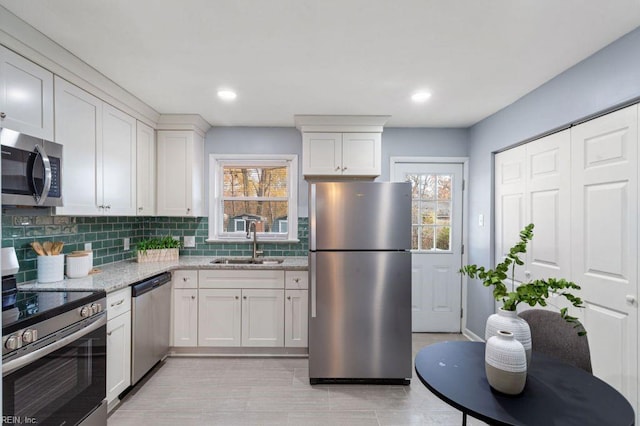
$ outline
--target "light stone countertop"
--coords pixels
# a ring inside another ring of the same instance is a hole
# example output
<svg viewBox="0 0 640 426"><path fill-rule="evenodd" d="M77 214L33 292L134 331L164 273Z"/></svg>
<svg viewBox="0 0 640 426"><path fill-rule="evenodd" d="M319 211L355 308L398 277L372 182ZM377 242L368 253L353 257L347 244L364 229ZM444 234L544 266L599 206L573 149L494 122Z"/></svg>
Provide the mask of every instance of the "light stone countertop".
<svg viewBox="0 0 640 426"><path fill-rule="evenodd" d="M211 261L220 257L202 256L180 256L178 261L168 262L158 262L140 263L130 260L104 265L98 267L102 272L85 277L72 279L66 278L62 281L47 283L39 283L35 281L24 283L18 285L20 290L38 290L89 291L103 290L108 293L126 287L160 273L180 269L268 270L308 270L308 257L283 257L284 261L280 264L256 265L246 265L212 264Z"/></svg>

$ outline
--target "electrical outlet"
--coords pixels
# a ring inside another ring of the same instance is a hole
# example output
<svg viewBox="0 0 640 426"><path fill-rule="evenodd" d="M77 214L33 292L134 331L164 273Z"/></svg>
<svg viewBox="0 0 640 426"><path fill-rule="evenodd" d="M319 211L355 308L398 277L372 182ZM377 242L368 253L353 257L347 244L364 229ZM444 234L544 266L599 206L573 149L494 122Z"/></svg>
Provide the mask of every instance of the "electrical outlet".
<svg viewBox="0 0 640 426"><path fill-rule="evenodd" d="M88 242L84 244L84 250L87 251L91 251L92 249L92 243L90 242Z"/></svg>
<svg viewBox="0 0 640 426"><path fill-rule="evenodd" d="M180 241L180 237L178 236L172 236L173 240Z"/></svg>
<svg viewBox="0 0 640 426"><path fill-rule="evenodd" d="M190 247L194 247L196 246L195 241L195 236L184 236L184 246L185 248Z"/></svg>
<svg viewBox="0 0 640 426"><path fill-rule="evenodd" d="M124 251L126 251L130 250L130 238L123 238L123 241Z"/></svg>

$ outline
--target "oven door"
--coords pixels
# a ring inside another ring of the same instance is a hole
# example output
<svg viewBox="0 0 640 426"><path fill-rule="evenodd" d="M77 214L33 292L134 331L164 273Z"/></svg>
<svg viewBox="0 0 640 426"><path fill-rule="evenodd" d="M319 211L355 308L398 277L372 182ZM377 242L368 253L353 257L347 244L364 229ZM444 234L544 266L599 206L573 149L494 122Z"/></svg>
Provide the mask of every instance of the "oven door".
<svg viewBox="0 0 640 426"><path fill-rule="evenodd" d="M8 418L12 419L12 423L27 424L75 425L99 407L106 395L106 316L102 314L100 318L83 328L46 346L3 364L3 419Z"/></svg>

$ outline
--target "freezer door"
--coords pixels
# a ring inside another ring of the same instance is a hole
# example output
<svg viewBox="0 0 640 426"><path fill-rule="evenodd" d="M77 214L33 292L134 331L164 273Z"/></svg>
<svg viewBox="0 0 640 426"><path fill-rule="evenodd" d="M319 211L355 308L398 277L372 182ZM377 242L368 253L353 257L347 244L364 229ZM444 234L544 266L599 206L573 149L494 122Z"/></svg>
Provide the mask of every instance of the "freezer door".
<svg viewBox="0 0 640 426"><path fill-rule="evenodd" d="M412 377L411 312L411 254L407 252L311 252L310 257L310 271L311 281L309 335L309 378L314 379L403 379Z"/></svg>
<svg viewBox="0 0 640 426"><path fill-rule="evenodd" d="M404 182L400 183L382 182L325 182L310 184L309 210L310 232L310 250L407 250L411 248L411 184Z"/></svg>

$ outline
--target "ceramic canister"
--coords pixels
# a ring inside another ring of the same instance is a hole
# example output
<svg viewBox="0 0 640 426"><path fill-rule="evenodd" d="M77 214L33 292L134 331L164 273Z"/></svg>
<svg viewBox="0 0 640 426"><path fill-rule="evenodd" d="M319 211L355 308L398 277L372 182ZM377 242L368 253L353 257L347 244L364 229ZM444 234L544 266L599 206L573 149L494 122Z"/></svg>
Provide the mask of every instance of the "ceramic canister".
<svg viewBox="0 0 640 426"><path fill-rule="evenodd" d="M90 270L90 260L89 255L81 253L76 254L71 254L67 255L66 266L66 274L68 278L78 278L82 277L87 276Z"/></svg>
<svg viewBox="0 0 640 426"><path fill-rule="evenodd" d="M512 395L516 395L522 392L526 383L527 367L525 351L523 345L515 339L513 333L507 331L499 330L496 335L492 337L486 342L485 355L485 370L488 381L491 387L500 392Z"/></svg>
<svg viewBox="0 0 640 426"><path fill-rule="evenodd" d="M45 256L37 256L37 278L39 283L45 283L61 281L64 279L64 255L60 254L61 255Z"/></svg>

